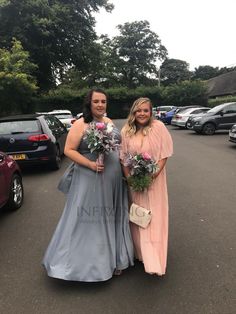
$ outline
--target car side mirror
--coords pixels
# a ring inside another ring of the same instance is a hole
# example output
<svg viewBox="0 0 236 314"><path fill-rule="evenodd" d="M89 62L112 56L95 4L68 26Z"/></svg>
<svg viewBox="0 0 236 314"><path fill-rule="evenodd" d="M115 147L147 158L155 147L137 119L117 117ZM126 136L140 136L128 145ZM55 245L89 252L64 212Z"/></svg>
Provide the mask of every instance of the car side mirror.
<svg viewBox="0 0 236 314"><path fill-rule="evenodd" d="M221 110L219 114L221 115L219 116L221 116L225 115L224 114L223 110L222 112Z"/></svg>

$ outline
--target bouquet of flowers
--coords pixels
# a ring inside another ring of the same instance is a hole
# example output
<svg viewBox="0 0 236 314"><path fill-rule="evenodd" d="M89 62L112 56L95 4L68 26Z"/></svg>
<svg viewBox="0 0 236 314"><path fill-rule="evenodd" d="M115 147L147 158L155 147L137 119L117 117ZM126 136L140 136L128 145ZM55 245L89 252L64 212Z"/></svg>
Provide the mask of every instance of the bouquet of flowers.
<svg viewBox="0 0 236 314"><path fill-rule="evenodd" d="M113 131L114 125L111 123L95 122L91 122L85 132L84 139L87 140L88 146L91 152L97 152L98 154L98 161L99 163L103 163L104 155L109 153L117 149L118 149L119 145L118 141L115 137Z"/></svg>
<svg viewBox="0 0 236 314"><path fill-rule="evenodd" d="M149 187L153 180L152 175L153 174L159 170L158 166L155 160L153 160L149 154L145 152L146 153L134 154L136 155L127 154L124 165L130 168L130 175L127 180L129 184L134 191L143 191L147 188Z"/></svg>

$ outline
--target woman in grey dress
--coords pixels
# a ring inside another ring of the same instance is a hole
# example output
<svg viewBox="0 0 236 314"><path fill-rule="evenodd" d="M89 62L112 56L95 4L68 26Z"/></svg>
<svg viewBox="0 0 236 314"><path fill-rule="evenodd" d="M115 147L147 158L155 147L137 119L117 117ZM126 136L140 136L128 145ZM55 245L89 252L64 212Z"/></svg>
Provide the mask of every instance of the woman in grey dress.
<svg viewBox="0 0 236 314"><path fill-rule="evenodd" d="M73 162L64 175L59 185L59 189L67 194L67 201L62 215L43 259L43 263L49 276L56 278L67 280L92 282L109 280L115 274L120 274L122 270L133 264L133 249L128 220L128 210L127 191L123 181L118 152L114 151L106 155L103 165L97 162L98 153L91 153L83 134L91 121L110 123L110 119L104 116L107 104L107 96L102 90L96 89L89 92L86 98L83 113L83 117L76 121L69 132L65 148L65 153ZM114 126L113 131L118 140L121 140L118 130Z"/></svg>

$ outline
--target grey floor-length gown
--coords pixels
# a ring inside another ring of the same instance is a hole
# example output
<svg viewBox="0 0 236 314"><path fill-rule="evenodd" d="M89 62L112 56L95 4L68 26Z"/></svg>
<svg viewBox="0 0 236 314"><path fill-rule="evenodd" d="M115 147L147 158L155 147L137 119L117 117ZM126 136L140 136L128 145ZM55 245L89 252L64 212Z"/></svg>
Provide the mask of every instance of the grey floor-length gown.
<svg viewBox="0 0 236 314"><path fill-rule="evenodd" d="M67 194L67 199L63 213L44 256L43 263L49 276L56 278L67 280L92 282L99 281L104 281L111 278L115 269L124 269L133 264L133 248L128 219L128 209L127 192L126 187L122 179L122 175L118 152L113 152L105 156L105 169L103 173L97 173L87 168L74 163L67 170L59 184L59 189ZM86 142L83 138L78 148L79 152L91 160L96 160L98 153L90 153ZM119 133L118 129L114 128L115 135L120 139Z"/></svg>

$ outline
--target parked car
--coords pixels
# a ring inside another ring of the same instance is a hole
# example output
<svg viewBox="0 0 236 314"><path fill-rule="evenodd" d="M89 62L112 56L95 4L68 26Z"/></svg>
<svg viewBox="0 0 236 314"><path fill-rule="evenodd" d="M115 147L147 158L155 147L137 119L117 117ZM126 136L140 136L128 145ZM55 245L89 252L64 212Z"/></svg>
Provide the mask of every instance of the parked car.
<svg viewBox="0 0 236 314"><path fill-rule="evenodd" d="M160 119L163 123L167 124L171 124L171 121L173 117L176 112L177 108L175 108L165 113L162 113L160 117Z"/></svg>
<svg viewBox="0 0 236 314"><path fill-rule="evenodd" d="M229 141L235 143L236 143L236 124L234 124L231 128L229 132Z"/></svg>
<svg viewBox="0 0 236 314"><path fill-rule="evenodd" d="M72 125L76 120L76 118L74 118L71 112L72 111L66 110L54 110L49 112L46 114L50 114L56 116L64 125L67 129L68 130L70 129Z"/></svg>
<svg viewBox="0 0 236 314"><path fill-rule="evenodd" d="M76 119L80 119L83 115L83 113L81 112L76 115Z"/></svg>
<svg viewBox="0 0 236 314"><path fill-rule="evenodd" d="M191 115L195 115L201 113L207 112L210 109L206 107L201 107L195 108L195 107L193 108L188 108L184 110L179 111L176 113L174 115L171 121L171 125L178 126L178 127L187 128L187 122L189 118Z"/></svg>
<svg viewBox="0 0 236 314"><path fill-rule="evenodd" d="M197 113L199 114L194 114L189 117L186 123L187 130L188 129L192 130L193 129L193 125L192 121L195 119L193 118L200 117L204 114L202 113ZM205 113L209 111L211 109L209 108Z"/></svg>
<svg viewBox="0 0 236 314"><path fill-rule="evenodd" d="M154 110L156 119L160 119L163 114L177 107L175 106L158 106L160 107L155 107Z"/></svg>
<svg viewBox="0 0 236 314"><path fill-rule="evenodd" d="M0 152L0 208L5 207L10 210L16 210L21 207L23 202L24 194L21 171L17 163L9 156L2 152Z"/></svg>
<svg viewBox="0 0 236 314"><path fill-rule="evenodd" d="M21 115L5 117L0 119L0 150L8 154L21 165L48 163L52 169L59 169L61 164L61 158L63 154L65 142L68 132L64 125L55 116L51 115L30 114L26 115Z"/></svg>
<svg viewBox="0 0 236 314"><path fill-rule="evenodd" d="M192 105L191 106L187 106L173 107L175 108L165 113L162 113L160 117L160 121L161 120L166 124L171 124L172 119L174 115L183 111L189 108L197 108L200 106Z"/></svg>
<svg viewBox="0 0 236 314"><path fill-rule="evenodd" d="M156 117L157 110L156 107L153 107L152 110L153 117Z"/></svg>
<svg viewBox="0 0 236 314"><path fill-rule="evenodd" d="M217 129L218 130L222 129L229 130L236 122L236 102L232 102L230 103L224 103L213 108L208 111L208 112L201 116L195 117L192 120L192 128L196 133L200 133L208 135L213 135Z"/></svg>
<svg viewBox="0 0 236 314"><path fill-rule="evenodd" d="M180 106L176 107L176 113L183 111L189 108L197 108L202 107L204 106L196 105L190 105L186 106Z"/></svg>

